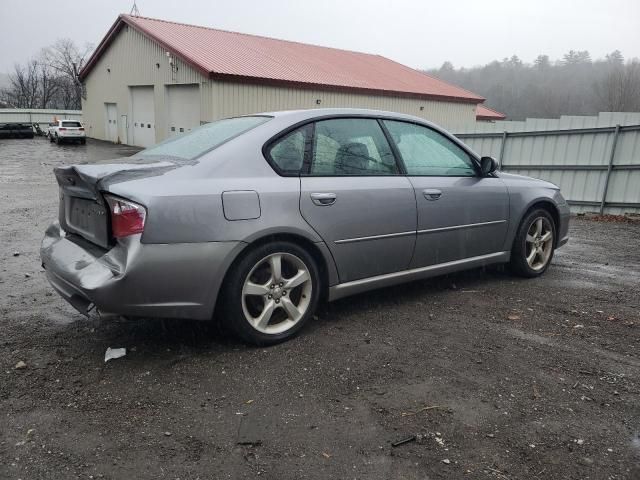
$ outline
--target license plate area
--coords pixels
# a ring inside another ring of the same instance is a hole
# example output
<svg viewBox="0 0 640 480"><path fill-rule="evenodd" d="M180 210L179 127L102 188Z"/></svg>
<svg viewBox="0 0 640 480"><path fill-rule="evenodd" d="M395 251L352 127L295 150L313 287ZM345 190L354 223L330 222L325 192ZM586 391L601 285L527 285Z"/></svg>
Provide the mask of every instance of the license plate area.
<svg viewBox="0 0 640 480"><path fill-rule="evenodd" d="M65 212L65 222L68 229L90 241L104 247L108 246L108 213L105 207L91 200L65 195L64 194Z"/></svg>

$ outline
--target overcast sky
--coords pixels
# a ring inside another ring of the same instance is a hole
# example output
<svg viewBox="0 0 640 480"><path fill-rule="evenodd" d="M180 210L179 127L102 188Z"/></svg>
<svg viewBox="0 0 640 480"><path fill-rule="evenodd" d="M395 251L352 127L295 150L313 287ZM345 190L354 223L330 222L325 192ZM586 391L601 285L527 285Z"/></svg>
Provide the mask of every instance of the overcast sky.
<svg viewBox="0 0 640 480"><path fill-rule="evenodd" d="M473 66L516 54L529 63L541 52L556 60L569 50L588 50L594 59L619 48L627 58L640 57L640 0L385 0L137 0L140 15L340 48L380 54L415 68L438 67L447 59L457 66ZM15 62L24 62L60 37L68 37L80 44L99 42L119 13L130 12L133 0L0 0L0 72L10 71Z"/></svg>

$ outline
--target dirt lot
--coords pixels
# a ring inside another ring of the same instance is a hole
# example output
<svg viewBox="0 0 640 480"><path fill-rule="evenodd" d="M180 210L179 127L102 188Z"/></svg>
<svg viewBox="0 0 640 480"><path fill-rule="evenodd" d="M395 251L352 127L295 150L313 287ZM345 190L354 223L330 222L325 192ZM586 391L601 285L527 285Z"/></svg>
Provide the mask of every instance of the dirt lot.
<svg viewBox="0 0 640 480"><path fill-rule="evenodd" d="M38 257L39 241L48 223L57 215L57 191L51 169L57 165L99 160L129 153L126 149L93 142L84 146L56 146L42 140L0 140L0 479L110 478L175 478L366 479L485 478L506 479L603 479L640 478L640 225L573 220L570 244L558 251L552 267L543 278L526 281L499 271L474 271L357 296L324 307L318 318L298 339L269 349L249 348L219 335L214 327L203 323L84 319L55 295L45 280ZM127 347L127 357L104 364L104 352L107 347ZM393 448L391 443L418 434L419 439ZM27 368L14 368L22 360Z"/></svg>

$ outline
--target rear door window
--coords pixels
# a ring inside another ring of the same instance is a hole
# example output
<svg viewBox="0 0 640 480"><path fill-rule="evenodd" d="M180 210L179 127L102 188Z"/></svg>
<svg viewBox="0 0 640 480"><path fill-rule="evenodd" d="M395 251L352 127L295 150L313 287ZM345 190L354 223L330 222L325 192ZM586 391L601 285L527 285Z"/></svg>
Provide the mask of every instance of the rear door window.
<svg viewBox="0 0 640 480"><path fill-rule="evenodd" d="M341 118L320 121L316 122L312 153L311 164L309 174L313 176L374 176L395 175L399 174L399 170L390 147L376 119L350 118Z"/></svg>

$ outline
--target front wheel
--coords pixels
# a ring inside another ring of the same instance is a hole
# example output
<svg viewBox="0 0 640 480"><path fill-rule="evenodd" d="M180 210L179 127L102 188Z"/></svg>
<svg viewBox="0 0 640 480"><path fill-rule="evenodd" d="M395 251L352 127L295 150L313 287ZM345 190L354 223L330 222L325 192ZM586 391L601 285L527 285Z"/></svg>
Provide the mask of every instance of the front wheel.
<svg viewBox="0 0 640 480"><path fill-rule="evenodd" d="M298 333L313 315L317 305L321 288L319 271L316 261L305 249L294 243L280 241L267 244L251 250L233 267L222 293L222 321L225 326L243 340L254 345L271 345L290 339Z"/></svg>
<svg viewBox="0 0 640 480"><path fill-rule="evenodd" d="M551 262L554 253L556 229L553 219L545 209L536 209L527 214L519 226L514 242L511 254L511 268L518 275L531 278L542 275L546 270Z"/></svg>

